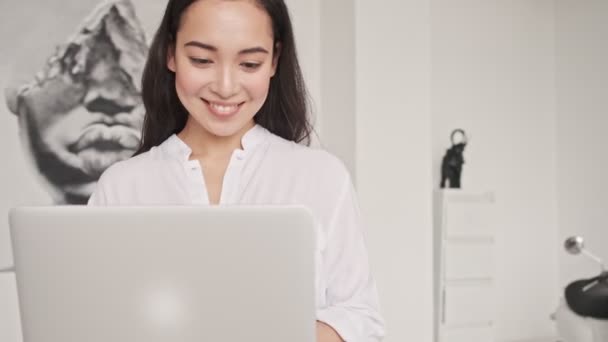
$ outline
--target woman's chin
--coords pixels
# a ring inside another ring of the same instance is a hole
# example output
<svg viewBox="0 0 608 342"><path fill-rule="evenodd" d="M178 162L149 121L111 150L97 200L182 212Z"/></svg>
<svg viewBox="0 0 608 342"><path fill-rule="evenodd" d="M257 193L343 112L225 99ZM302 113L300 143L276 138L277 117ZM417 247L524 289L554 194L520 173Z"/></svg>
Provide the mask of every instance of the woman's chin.
<svg viewBox="0 0 608 342"><path fill-rule="evenodd" d="M235 120L236 121L218 122L209 122L205 127L209 133L219 137L228 137L233 136L239 134L243 134L255 125L252 118L250 121L242 122Z"/></svg>

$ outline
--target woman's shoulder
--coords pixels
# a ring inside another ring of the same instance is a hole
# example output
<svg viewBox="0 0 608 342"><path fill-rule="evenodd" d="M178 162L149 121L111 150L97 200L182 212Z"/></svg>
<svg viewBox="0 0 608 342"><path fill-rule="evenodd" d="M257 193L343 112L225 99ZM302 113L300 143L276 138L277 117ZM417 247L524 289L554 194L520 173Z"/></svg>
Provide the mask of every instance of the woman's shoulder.
<svg viewBox="0 0 608 342"><path fill-rule="evenodd" d="M115 163L105 170L100 177L99 182L109 182L114 183L119 181L124 182L130 182L149 172L152 166L158 159L158 152L156 147L154 147L148 151Z"/></svg>

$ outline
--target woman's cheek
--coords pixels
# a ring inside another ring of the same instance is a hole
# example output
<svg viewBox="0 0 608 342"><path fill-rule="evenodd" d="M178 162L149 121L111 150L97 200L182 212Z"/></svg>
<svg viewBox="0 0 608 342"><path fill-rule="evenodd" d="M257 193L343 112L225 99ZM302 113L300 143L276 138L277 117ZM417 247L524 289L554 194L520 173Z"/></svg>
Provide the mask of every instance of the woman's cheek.
<svg viewBox="0 0 608 342"><path fill-rule="evenodd" d="M188 94L197 94L204 85L208 81L210 76L208 71L194 68L186 68L186 70L180 70L183 72L179 72L177 76L177 81L179 82L182 89L184 91Z"/></svg>
<svg viewBox="0 0 608 342"><path fill-rule="evenodd" d="M269 90L270 78L266 75L257 75L248 79L247 85L248 91L251 95L251 97L260 100L265 99Z"/></svg>

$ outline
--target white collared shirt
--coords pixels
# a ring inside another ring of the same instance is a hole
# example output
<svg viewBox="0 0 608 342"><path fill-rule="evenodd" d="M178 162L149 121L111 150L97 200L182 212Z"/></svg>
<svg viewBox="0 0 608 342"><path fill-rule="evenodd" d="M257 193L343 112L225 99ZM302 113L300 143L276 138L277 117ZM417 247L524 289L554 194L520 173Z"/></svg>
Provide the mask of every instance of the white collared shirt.
<svg viewBox="0 0 608 342"><path fill-rule="evenodd" d="M352 182L344 165L336 158L323 150L313 149L282 139L257 124L246 133L242 140L243 149L238 149L233 152L223 180L220 204L281 205L289 204L304 205L310 209L318 226L317 238L316 285L316 318L334 328L346 342L379 341L384 335L384 323L380 314L376 286L370 272L366 247L359 215L359 210ZM201 166L198 160L189 160L191 150L177 135L173 135L159 146L128 160L116 163L103 173L88 205L210 205Z"/></svg>

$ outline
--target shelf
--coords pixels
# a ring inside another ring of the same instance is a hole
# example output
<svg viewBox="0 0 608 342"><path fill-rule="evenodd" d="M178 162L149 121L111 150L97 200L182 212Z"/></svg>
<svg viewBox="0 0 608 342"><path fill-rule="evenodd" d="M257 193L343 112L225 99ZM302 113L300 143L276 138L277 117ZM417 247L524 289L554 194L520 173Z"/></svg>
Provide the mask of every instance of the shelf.
<svg viewBox="0 0 608 342"><path fill-rule="evenodd" d="M435 300L436 315L435 324L437 342L493 342L496 292L495 287L495 254L497 242L496 233L495 197L493 191L476 192L453 190L444 190L436 192L434 212Z"/></svg>

